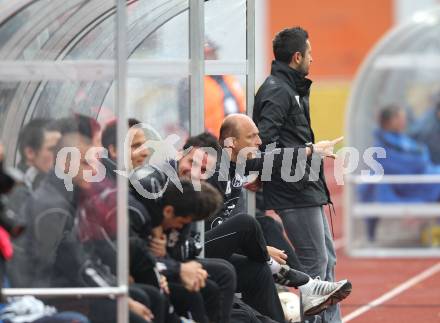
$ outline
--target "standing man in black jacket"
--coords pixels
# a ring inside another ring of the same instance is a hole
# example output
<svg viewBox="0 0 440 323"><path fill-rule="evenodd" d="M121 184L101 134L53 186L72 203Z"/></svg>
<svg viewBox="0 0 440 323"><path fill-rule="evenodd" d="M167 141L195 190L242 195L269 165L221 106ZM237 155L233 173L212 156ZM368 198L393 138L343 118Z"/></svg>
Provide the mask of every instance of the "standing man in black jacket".
<svg viewBox="0 0 440 323"><path fill-rule="evenodd" d="M314 143L314 134L311 127L309 103L310 88L312 81L306 78L312 61L310 44L307 33L301 26L280 31L272 42L275 59L272 64L271 74L260 88L255 99L253 118L258 127L263 146L292 149L297 157L292 163L306 161L300 166L306 170L298 181L286 180L286 172L282 170L284 164L274 166L270 181L264 181L264 196L266 208L274 210L280 215L289 238L293 244L305 271L312 277L319 277L325 280L334 281L334 267L336 263L336 256L331 235L324 211L323 206L332 202L326 185L321 158L327 157L335 158L333 148L342 138ZM341 322L339 307L331 305L325 313L325 322ZM291 169L297 169L294 163Z"/></svg>

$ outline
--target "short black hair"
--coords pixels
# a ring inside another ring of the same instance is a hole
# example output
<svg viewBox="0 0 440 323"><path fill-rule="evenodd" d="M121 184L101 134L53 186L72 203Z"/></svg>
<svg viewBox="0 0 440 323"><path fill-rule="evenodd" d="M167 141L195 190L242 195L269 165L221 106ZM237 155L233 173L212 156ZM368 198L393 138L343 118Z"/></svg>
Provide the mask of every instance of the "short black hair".
<svg viewBox="0 0 440 323"><path fill-rule="evenodd" d="M142 123L137 119L133 118L129 118L128 121L128 127L130 128L136 125Z"/></svg>
<svg viewBox="0 0 440 323"><path fill-rule="evenodd" d="M191 147L203 148L204 147L209 148L207 147L212 148L217 152L221 151L221 147L216 137L210 133L206 132L204 132L200 134L195 136L189 137L183 147L184 150Z"/></svg>
<svg viewBox="0 0 440 323"><path fill-rule="evenodd" d="M180 180L183 190L182 192L170 181L167 188L160 201L161 207L172 206L174 210L174 215L178 217L187 216L191 216L194 222L206 219L218 213L223 205L223 199L218 190L208 183L206 182L201 182L200 190L196 190L191 182L185 179Z"/></svg>
<svg viewBox="0 0 440 323"><path fill-rule="evenodd" d="M113 120L106 125L102 133L102 135L101 139L103 147L109 150L109 147L112 145L116 147L116 140L117 142L116 136L117 120Z"/></svg>
<svg viewBox="0 0 440 323"><path fill-rule="evenodd" d="M72 140L69 135L79 135L80 139L88 143L91 143L95 135L99 132L101 128L98 122L94 119L88 116L83 115L79 114L74 114L74 116L60 119L56 121L55 125L51 125L53 129L57 128L61 134L61 138L58 143L56 147L56 155L63 148L73 145Z"/></svg>
<svg viewBox="0 0 440 323"><path fill-rule="evenodd" d="M41 150L44 140L44 135L47 130L47 126L51 123L50 119L37 118L32 120L23 127L20 132L18 140L18 146L22 161L26 161L26 157L24 152L26 148L30 148L35 151Z"/></svg>
<svg viewBox="0 0 440 323"><path fill-rule="evenodd" d="M394 104L390 104L390 105L385 106L380 110L378 120L381 128L385 128L392 119L400 112L404 110L403 108L398 105Z"/></svg>
<svg viewBox="0 0 440 323"><path fill-rule="evenodd" d="M117 141L117 120L112 120L112 121L108 123L102 133L102 137L101 139L103 147L109 150L109 148L112 144L115 148L116 147ZM129 118L128 121L128 127L130 128L142 122L134 118Z"/></svg>
<svg viewBox="0 0 440 323"><path fill-rule="evenodd" d="M79 114L75 114L71 117L68 117L56 120L51 125L51 129L59 131L63 136L72 133L77 133L91 140L101 129L101 127L97 121L93 118L85 115Z"/></svg>
<svg viewBox="0 0 440 323"><path fill-rule="evenodd" d="M273 41L273 49L274 55L276 60L288 64L292 61L292 57L296 52L300 52L304 56L307 48L308 32L301 27L297 26L292 28L287 28L279 32L275 37Z"/></svg>

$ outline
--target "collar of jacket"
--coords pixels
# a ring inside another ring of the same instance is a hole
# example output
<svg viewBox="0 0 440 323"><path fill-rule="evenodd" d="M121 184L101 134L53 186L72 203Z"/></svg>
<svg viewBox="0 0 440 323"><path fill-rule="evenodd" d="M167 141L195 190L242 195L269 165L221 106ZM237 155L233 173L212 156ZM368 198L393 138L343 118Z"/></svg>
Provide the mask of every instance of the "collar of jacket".
<svg viewBox="0 0 440 323"><path fill-rule="evenodd" d="M281 79L288 83L289 86L296 90L301 97L309 95L312 81L296 70L290 67L286 64L282 62L275 60L272 63L271 73L272 75Z"/></svg>
<svg viewBox="0 0 440 323"><path fill-rule="evenodd" d="M101 161L104 166L106 170L106 177L115 181L117 180L116 175L117 166L116 162L109 158L102 158Z"/></svg>

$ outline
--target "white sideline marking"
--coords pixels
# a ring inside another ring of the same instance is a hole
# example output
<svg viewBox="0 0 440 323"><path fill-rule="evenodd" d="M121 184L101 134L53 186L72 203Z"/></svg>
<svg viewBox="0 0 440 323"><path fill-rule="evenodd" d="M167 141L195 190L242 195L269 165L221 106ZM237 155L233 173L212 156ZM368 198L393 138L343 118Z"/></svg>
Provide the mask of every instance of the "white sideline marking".
<svg viewBox="0 0 440 323"><path fill-rule="evenodd" d="M342 319L342 322L348 322L357 317L391 299L422 281L439 272L440 272L440 262L431 267L403 283L369 303L361 307L347 315Z"/></svg>

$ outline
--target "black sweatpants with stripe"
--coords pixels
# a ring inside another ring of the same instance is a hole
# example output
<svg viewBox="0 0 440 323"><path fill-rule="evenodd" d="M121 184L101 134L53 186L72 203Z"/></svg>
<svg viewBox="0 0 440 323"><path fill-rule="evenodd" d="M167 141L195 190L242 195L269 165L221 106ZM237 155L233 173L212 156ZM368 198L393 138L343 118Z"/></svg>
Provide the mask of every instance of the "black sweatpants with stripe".
<svg viewBox="0 0 440 323"><path fill-rule="evenodd" d="M210 230L205 233L205 255L210 258L221 258L230 261L234 266L237 273L237 291L242 293L243 301L261 313L278 322L284 322L284 317L282 307L277 292L270 268L266 263L270 258L267 252L267 246L260 226L254 218L248 215L236 215L220 225Z"/></svg>

